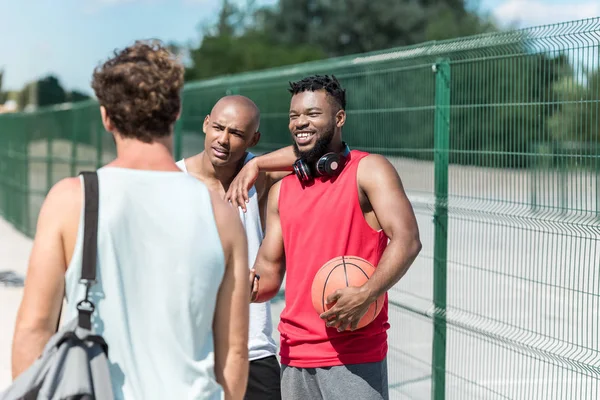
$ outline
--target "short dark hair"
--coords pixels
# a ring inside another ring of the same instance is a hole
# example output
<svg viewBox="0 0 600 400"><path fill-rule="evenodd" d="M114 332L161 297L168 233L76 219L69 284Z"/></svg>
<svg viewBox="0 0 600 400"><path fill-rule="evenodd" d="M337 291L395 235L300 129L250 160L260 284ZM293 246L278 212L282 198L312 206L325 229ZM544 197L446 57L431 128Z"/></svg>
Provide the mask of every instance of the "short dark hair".
<svg viewBox="0 0 600 400"><path fill-rule="evenodd" d="M346 106L346 90L342 88L340 83L334 75L329 76L313 75L296 82L290 82L290 87L289 91L294 95L308 90L311 91L315 91L323 89L332 97L341 109L345 110Z"/></svg>
<svg viewBox="0 0 600 400"><path fill-rule="evenodd" d="M111 121L122 136L139 140L146 143L151 143L156 139L170 135L181 108L181 91L184 81L184 67L158 39L149 41L137 41L132 45L120 51L115 51L114 57L97 67L93 74L92 85L100 105L104 107Z"/></svg>

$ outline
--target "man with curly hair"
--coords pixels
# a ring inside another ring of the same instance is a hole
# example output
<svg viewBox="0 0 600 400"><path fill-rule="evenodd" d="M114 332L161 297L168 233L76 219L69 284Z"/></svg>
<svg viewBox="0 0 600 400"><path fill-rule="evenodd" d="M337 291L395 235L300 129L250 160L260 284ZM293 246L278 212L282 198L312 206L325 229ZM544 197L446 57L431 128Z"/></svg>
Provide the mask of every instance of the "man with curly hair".
<svg viewBox="0 0 600 400"><path fill-rule="evenodd" d="M138 42L117 53L95 71L92 84L100 104L100 112L105 129L113 135L117 150L116 159L99 169L99 217L97 251L97 282L90 290L96 309L92 317L92 328L107 341L113 391L117 399L243 399L248 377L248 331L250 287L248 277L247 241L237 212L200 182L179 170L172 156L173 129L181 109L180 91L183 85L183 68L159 42ZM56 329L64 293L69 302L65 312L71 319L77 314L76 303L83 295L80 283L83 238L82 183L78 177L62 179L49 192L41 209L22 300L17 319L13 344L12 371L15 378L32 364Z"/></svg>

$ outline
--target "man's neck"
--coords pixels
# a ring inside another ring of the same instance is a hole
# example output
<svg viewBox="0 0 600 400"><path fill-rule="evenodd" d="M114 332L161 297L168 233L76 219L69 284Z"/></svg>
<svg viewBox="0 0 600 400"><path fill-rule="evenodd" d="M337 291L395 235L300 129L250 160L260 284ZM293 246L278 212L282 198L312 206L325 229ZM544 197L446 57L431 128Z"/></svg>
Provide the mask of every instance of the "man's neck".
<svg viewBox="0 0 600 400"><path fill-rule="evenodd" d="M169 140L167 139L157 140L152 143L146 143L133 139L122 139L120 138L115 140L117 153L117 157L106 166L134 169L164 171L179 171L173 158Z"/></svg>
<svg viewBox="0 0 600 400"><path fill-rule="evenodd" d="M243 162L242 159L239 163L223 166L214 166L206 155L205 150L199 154L188 159L188 163L185 165L189 167L188 171L201 178L201 179L216 182L220 182L223 187L226 190L237 174Z"/></svg>
<svg viewBox="0 0 600 400"><path fill-rule="evenodd" d="M341 153L344 151L344 144L340 136L336 135L334 137L329 145L327 150L328 152Z"/></svg>

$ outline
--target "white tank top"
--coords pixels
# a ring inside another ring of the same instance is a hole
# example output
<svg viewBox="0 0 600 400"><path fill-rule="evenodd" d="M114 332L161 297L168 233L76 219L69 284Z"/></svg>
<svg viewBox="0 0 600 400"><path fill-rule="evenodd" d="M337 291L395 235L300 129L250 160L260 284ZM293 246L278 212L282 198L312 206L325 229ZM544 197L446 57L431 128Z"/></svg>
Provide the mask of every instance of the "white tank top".
<svg viewBox="0 0 600 400"><path fill-rule="evenodd" d="M105 338L109 349L110 373L116 399L220 399L223 392L214 375L214 354L212 325L217 294L224 272L224 256L213 213L208 190L204 184L182 172L145 171L110 167L99 168L99 206L97 283L90 291L97 311L92 316L93 329ZM65 278L68 306L66 310L69 320L77 315L76 303L84 297L84 289L80 282L84 214L82 209L75 250Z"/></svg>
<svg viewBox="0 0 600 400"><path fill-rule="evenodd" d="M276 355L277 349L277 345L272 336L273 330L270 301L262 303L250 303L250 310L249 339L248 344L250 361ZM249 198L249 202L246 206L247 210L245 214L240 207L239 214L245 228L248 244L249 268L253 267L259 249L263 239L263 233L260 216L257 192L254 185L248 193ZM176 163L183 171L187 173L187 169L185 165L184 158ZM244 161L244 165L255 156L249 152Z"/></svg>

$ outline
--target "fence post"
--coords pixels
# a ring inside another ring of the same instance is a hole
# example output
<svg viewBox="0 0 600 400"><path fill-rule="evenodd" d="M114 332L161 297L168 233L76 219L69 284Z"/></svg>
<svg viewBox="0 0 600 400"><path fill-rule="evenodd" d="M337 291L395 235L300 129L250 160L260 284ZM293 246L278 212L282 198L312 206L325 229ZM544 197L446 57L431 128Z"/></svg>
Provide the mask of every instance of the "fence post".
<svg viewBox="0 0 600 400"><path fill-rule="evenodd" d="M103 123L101 119L98 119L94 125L94 129L96 132L95 138L96 142L96 169L102 168L103 162L103 136L105 132Z"/></svg>
<svg viewBox="0 0 600 400"><path fill-rule="evenodd" d="M432 400L445 400L446 343L446 307L447 239L448 215L447 204L448 184L449 146L450 122L450 65L448 60L441 60L433 66L433 70L436 75L435 82L434 150L434 181L435 189L434 234L434 282L433 299L435 310L433 317L432 376Z"/></svg>
<svg viewBox="0 0 600 400"><path fill-rule="evenodd" d="M23 167L24 181L24 194L26 211L25 214L25 228L22 232L31 238L34 237L36 228L35 224L37 221L37 213L34 217L32 214L32 191L29 171L30 167L30 144L32 141L30 137L31 132L30 129L24 129L22 133L24 142L24 149L23 147L24 155Z"/></svg>
<svg viewBox="0 0 600 400"><path fill-rule="evenodd" d="M79 120L78 118L81 112L72 108L67 111L70 115L70 125L72 130L71 135L71 153L69 162L70 164L70 176L72 177L77 176L78 145L79 133Z"/></svg>

